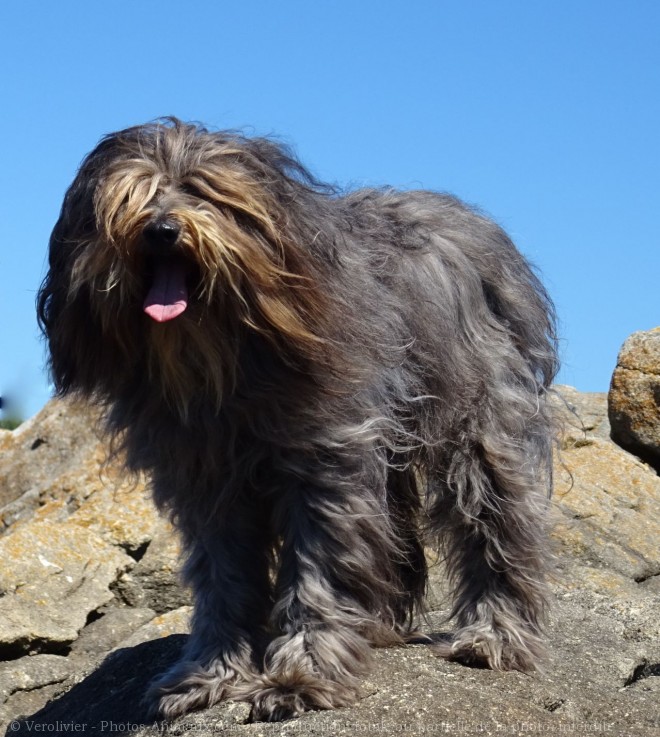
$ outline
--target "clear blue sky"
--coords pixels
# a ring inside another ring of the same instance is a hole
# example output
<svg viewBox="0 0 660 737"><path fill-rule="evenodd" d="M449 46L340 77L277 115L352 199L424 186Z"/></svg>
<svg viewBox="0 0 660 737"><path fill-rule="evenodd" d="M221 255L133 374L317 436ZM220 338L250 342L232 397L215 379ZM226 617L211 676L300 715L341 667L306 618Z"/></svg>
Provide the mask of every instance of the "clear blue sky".
<svg viewBox="0 0 660 737"><path fill-rule="evenodd" d="M343 185L380 184L450 191L491 213L540 269L557 304L561 320L563 369L559 379L584 391L606 391L619 347L629 333L660 324L660 3L656 0L462 0L446 1L298 0L224 2L220 0L57 0L6 0L0 8L0 162L0 340L0 391L22 397L25 414L32 414L48 399L48 388L34 313L34 295L44 272L47 241L65 190L82 158L103 133L168 114L222 128L233 127L284 137L318 176Z"/></svg>

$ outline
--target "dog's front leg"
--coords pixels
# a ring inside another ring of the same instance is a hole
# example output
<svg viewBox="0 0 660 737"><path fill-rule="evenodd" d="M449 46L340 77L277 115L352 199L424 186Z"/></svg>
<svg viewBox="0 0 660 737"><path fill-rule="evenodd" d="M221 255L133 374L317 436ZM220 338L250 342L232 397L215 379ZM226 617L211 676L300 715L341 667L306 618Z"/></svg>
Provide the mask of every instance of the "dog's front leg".
<svg viewBox="0 0 660 737"><path fill-rule="evenodd" d="M394 537L382 504L368 488L339 483L333 488L312 487L291 491L279 500L276 517L282 541L272 622L279 634L270 644L265 653L264 668L260 681L247 686L244 697L253 702L253 719L274 721L296 716L309 709L328 709L353 704L359 692L359 677L368 667L370 656L370 641L395 640L393 602L396 595L394 560L396 556Z"/></svg>
<svg viewBox="0 0 660 737"><path fill-rule="evenodd" d="M205 708L231 696L232 687L243 681L252 681L257 674L271 600L268 566L269 547L265 531L255 516L255 510L238 509L220 524L205 519L203 524L181 524L187 551L184 580L192 587L195 605L190 635L179 662L152 683L147 695L147 702L158 717L170 719L193 710Z"/></svg>

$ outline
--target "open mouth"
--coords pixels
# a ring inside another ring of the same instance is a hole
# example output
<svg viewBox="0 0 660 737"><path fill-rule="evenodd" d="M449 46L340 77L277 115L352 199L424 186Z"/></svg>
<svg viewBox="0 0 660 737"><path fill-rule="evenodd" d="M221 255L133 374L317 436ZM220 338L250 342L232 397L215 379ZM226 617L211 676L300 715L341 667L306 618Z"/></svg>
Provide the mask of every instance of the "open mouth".
<svg viewBox="0 0 660 737"><path fill-rule="evenodd" d="M143 306L144 312L155 321L161 323L173 320L184 312L188 308L189 292L187 281L190 269L183 259L175 258L167 258L152 262L149 272L150 280L147 294Z"/></svg>

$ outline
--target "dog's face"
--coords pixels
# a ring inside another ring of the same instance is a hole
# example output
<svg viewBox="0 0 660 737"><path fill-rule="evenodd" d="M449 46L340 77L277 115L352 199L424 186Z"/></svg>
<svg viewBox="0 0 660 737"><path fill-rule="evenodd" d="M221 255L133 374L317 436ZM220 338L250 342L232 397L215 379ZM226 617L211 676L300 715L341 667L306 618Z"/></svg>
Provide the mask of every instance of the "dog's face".
<svg viewBox="0 0 660 737"><path fill-rule="evenodd" d="M282 222L286 217L277 188L288 183L278 171L268 171L266 161L279 149L264 150L268 143L204 131L178 122L172 125L157 124L133 128L107 137L86 159L68 195L50 247L60 249L71 246L71 289L92 288L97 298L142 305L147 315L158 322L170 321L185 311L189 302L207 304L228 288L240 302L245 298L245 279L256 288L265 289L280 277L297 278L287 267L288 246Z"/></svg>
<svg viewBox="0 0 660 737"><path fill-rule="evenodd" d="M49 271L39 296L39 317L49 342L54 380L62 393L71 388L112 394L113 388L103 387L101 379L120 357L127 372L145 370L158 375L165 388L180 385L174 393L185 393L182 383L192 381L193 364L208 382L209 366L226 365L243 329L259 332L275 343L309 351L318 347L320 330L314 329L324 310L309 252L303 246L309 235L291 228L302 219L290 216L313 187L305 170L281 147L265 139L248 139L236 134L214 133L172 120L131 128L106 137L84 161L65 198L62 211L51 237Z"/></svg>

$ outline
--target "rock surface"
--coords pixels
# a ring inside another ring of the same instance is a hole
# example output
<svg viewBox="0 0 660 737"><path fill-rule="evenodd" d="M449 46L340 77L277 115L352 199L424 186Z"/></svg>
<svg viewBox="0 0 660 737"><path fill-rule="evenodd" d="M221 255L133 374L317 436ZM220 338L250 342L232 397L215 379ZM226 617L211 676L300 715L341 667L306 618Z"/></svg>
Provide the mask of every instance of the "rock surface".
<svg viewBox="0 0 660 737"><path fill-rule="evenodd" d="M625 342L618 357L609 392L609 414L613 439L624 448L644 459L660 473L660 327L649 331L633 333Z"/></svg>
<svg viewBox="0 0 660 737"><path fill-rule="evenodd" d="M651 468L610 441L606 394L582 394L569 387L559 387L555 401L561 419L562 439L555 470L554 533L558 558L548 642L550 654L544 675L531 677L517 673L496 673L438 660L423 645L376 651L374 670L363 686L364 698L353 707L332 712L314 712L284 724L251 724L246 704L225 703L169 724L168 733L263 735L526 734L599 733L646 737L660 731L660 479ZM0 698L0 722L8 726L7 735L46 731L50 734L129 732L156 737L159 725L145 723L140 699L148 681L176 658L185 640L190 597L176 582L178 547L169 524L157 517L140 478L123 484L118 466L105 462L104 449L92 431L96 420L79 407L55 400L24 428L0 434L0 517L6 528L0 539ZM447 585L439 565L431 573L431 629L446 629Z"/></svg>
<svg viewBox="0 0 660 737"><path fill-rule="evenodd" d="M105 455L105 449L97 431L97 416L82 402L51 402L36 416L25 422L12 432L0 429L0 507L2 511L0 518L0 529L10 524L18 514L27 515L40 504L50 489L54 489L59 497L66 488L74 493L81 490L89 496L99 484L98 475L101 462ZM14 505L8 503L19 499L22 503Z"/></svg>

